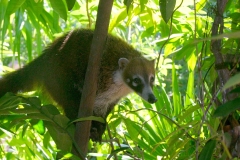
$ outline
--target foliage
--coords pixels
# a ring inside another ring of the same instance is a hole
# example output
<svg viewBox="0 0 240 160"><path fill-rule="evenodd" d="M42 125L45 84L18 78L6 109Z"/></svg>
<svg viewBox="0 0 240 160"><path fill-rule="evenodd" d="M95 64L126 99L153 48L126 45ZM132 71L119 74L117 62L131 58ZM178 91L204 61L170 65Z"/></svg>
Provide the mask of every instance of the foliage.
<svg viewBox="0 0 240 160"><path fill-rule="evenodd" d="M211 38L211 31L216 9L216 2L202 0L196 1L142 0L125 0L124 2L117 0L113 6L109 32L123 38L134 47L144 52L147 58L156 58L157 77L154 92L158 99L157 104L151 105L146 103L133 94L122 100L108 118L108 126L109 130L105 132L102 144L89 143L89 158L94 157L101 159L111 158L128 159L217 159L233 158L228 149L230 142L229 133L223 131L224 124L218 116L226 117L232 114L237 120L239 116L238 109L239 99L234 99L228 102L224 101L224 96L221 90L222 84L218 82L220 78L217 71L217 66L213 67L216 58L211 50L211 40L222 40L221 53L225 56L239 54L239 0L228 0L224 15L224 34ZM86 28L94 28L98 1L68 0L55 0L26 0L22 1L12 0L0 0L0 22L1 62L0 72L11 71L16 65L23 66L38 56L48 43L61 34L72 29L81 27ZM60 113L54 105L49 105L49 100L37 91L23 96L8 94L0 99L0 114L1 158L10 159L14 158L23 159L55 159L58 155L70 156L71 147L74 128L69 122L67 118ZM227 83L227 88L239 83L238 79L233 77L231 82ZM227 64L227 68L232 71L231 64ZM238 67L235 63L233 69Z"/></svg>

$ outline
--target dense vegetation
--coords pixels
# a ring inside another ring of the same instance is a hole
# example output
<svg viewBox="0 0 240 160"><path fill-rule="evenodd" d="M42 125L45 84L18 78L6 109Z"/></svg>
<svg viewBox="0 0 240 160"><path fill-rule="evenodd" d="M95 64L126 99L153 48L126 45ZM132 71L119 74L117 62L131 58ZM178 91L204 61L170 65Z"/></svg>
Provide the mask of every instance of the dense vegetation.
<svg viewBox="0 0 240 160"><path fill-rule="evenodd" d="M89 142L89 150L88 157L100 159L112 158L127 159L228 159L240 157L239 144L239 111L240 101L238 97L239 87L234 85L239 83L238 69L240 42L240 12L240 0L208 0L191 1L139 0L116 0L113 7L109 29L109 33L120 37L136 48L144 53L145 57L156 60L157 77L154 92L158 99L157 104L151 105L140 99L137 95L133 94L123 99L108 117L108 127L101 144ZM0 0L0 56L0 72L4 74L24 65L40 55L42 50L52 41L63 33L76 28L94 28L97 13L98 1L70 0L24 0L20 1L14 0ZM0 159L55 159L58 153L67 158L71 155L72 135L74 131L74 126L70 124L68 119L57 110L54 103L39 90L17 96L9 93L0 99ZM228 92L234 88L233 93Z"/></svg>

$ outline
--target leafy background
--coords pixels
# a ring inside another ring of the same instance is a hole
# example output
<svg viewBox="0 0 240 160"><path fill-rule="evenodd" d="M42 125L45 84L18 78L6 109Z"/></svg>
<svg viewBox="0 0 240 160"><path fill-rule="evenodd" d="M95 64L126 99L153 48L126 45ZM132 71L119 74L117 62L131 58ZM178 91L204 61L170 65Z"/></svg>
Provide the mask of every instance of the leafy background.
<svg viewBox="0 0 240 160"><path fill-rule="evenodd" d="M215 56L211 50L212 42L211 36L214 19L217 14L217 2L212 0L187 1L163 0L116 0L113 7L109 29L109 33L120 37L137 49L143 52L145 57L152 59L157 58L157 77L154 92L158 99L157 103L153 105L147 104L134 94L122 99L108 118L108 128L105 133L101 144L89 142L88 159L226 159L240 156L232 132L238 128L239 108L239 99L236 97L228 101L222 89L223 85L218 73L219 66L215 65ZM0 0L0 51L1 61L0 70L2 74L6 73L23 66L39 56L44 48L57 37L65 32L77 28L94 28L97 13L98 1L90 0L57 0ZM0 99L0 154L0 159L54 159L59 156L63 156L63 160L71 157L72 136L74 128L53 102L38 89L33 92L25 93L18 96L9 93ZM213 38L222 42L220 50L226 62L232 62L223 65L224 69L228 69L233 76L225 89L239 83L238 67L239 41L240 34L239 29L239 14L240 4L239 0L228 0L222 17L224 23L223 34ZM233 88L235 93L239 92L238 86ZM79 159L73 155L72 159Z"/></svg>

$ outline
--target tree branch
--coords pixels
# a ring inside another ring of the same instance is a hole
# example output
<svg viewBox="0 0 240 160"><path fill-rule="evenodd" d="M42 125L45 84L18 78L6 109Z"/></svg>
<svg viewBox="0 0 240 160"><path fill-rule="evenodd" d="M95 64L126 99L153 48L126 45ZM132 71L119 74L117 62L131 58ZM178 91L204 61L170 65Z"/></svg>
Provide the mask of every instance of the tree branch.
<svg viewBox="0 0 240 160"><path fill-rule="evenodd" d="M93 108L95 100L96 94L98 77L100 65L101 56L104 48L107 36L110 17L112 7L113 3L113 0L100 0L99 3L96 24L93 39L89 57L88 65L84 83L83 92L82 91L83 95L82 94L78 115L79 118L90 116L93 114ZM82 121L84 122L79 122L76 124L75 139L75 140L84 156L85 158L86 156L88 147L88 143L90 135L90 133L91 121ZM80 153L76 150L77 147L73 149L73 153L79 156L80 157L82 157Z"/></svg>

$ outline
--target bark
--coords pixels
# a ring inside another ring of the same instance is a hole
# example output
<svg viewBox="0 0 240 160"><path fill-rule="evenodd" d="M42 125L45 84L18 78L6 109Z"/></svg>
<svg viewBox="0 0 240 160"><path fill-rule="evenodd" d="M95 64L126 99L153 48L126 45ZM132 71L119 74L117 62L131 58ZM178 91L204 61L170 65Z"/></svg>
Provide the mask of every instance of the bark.
<svg viewBox="0 0 240 160"><path fill-rule="evenodd" d="M227 120L230 124L230 128L228 131L231 137L231 143L229 147L229 153L230 151L232 157L239 157L240 155L238 152L240 149L240 145L238 141L240 134L240 129L238 121L231 115L230 114L227 118L227 119L222 120L225 122L223 122L224 124ZM217 7L216 14L212 28L212 37L216 36L220 34L223 34L224 22L223 16L224 10L228 1L229 0L217 0ZM211 50L215 57L215 66L225 66L222 64L224 64L230 59L228 58L224 58L221 52L222 44L222 40L212 40L211 43ZM217 71L220 83L220 87L222 88L224 84L228 81L231 76L231 73L226 64L226 66L224 67L216 67L216 71ZM224 103L231 100L235 99L237 95L235 94L229 94L230 88L222 93L223 100L221 101ZM221 127L222 125L219 127L224 129L223 130L229 126L227 125Z"/></svg>
<svg viewBox="0 0 240 160"><path fill-rule="evenodd" d="M88 65L84 84L83 91L83 96L82 94L78 115L79 118L91 116L93 113L93 108L96 95L98 75L99 73L99 69L101 57L105 44L107 36L110 17L112 7L113 3L113 0L100 0L99 3L96 24L93 39L90 53ZM75 140L77 144L77 146L73 148L73 153L81 158L86 157L86 156L88 149L88 145L90 133L91 121L85 121L81 122L76 123Z"/></svg>
<svg viewBox="0 0 240 160"><path fill-rule="evenodd" d="M212 30L212 37L216 36L223 33L223 29L224 25L223 20L223 14L225 6L226 6L227 0L218 0L217 3L217 7L216 16L213 23ZM221 52L222 42L221 40L212 40L211 43L211 50L213 53L215 57L215 65L222 64L224 63L224 60ZM229 68L225 68L217 70L219 77L220 81L220 85L223 86L227 81L230 77L230 73L228 69Z"/></svg>

